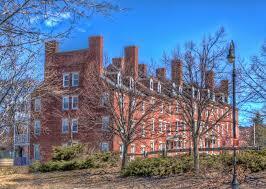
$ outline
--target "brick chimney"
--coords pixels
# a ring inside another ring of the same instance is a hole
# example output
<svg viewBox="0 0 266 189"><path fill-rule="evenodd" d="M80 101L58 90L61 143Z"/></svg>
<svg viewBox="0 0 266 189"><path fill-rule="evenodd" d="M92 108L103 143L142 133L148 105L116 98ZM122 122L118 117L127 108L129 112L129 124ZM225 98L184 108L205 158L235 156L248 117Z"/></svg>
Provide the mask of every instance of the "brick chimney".
<svg viewBox="0 0 266 189"><path fill-rule="evenodd" d="M182 86L183 82L183 75L182 68L182 64L181 60L172 60L171 65L171 74L172 80L175 84L176 83L177 86Z"/></svg>
<svg viewBox="0 0 266 189"><path fill-rule="evenodd" d="M205 80L206 88L211 89L209 90L213 91L215 86L214 79L214 72L215 71L211 70L206 72L206 76Z"/></svg>
<svg viewBox="0 0 266 189"><path fill-rule="evenodd" d="M125 47L124 52L125 50L125 69L126 75L131 76L135 79L139 78L138 77L138 47L134 46L127 46L129 47Z"/></svg>
<svg viewBox="0 0 266 189"><path fill-rule="evenodd" d="M51 41L49 41L45 43L45 78L46 80L49 76L50 71L48 70L52 70L51 66L53 65L53 58L52 58L54 54L58 52L59 48L59 43L57 41L53 40Z"/></svg>
<svg viewBox="0 0 266 189"><path fill-rule="evenodd" d="M125 68L124 62L124 58L113 58L112 61L112 63L117 71L120 70L123 74L124 72L124 66Z"/></svg>
<svg viewBox="0 0 266 189"><path fill-rule="evenodd" d="M156 70L156 74L157 78L161 81L165 81L166 79L166 69L164 68L157 68Z"/></svg>
<svg viewBox="0 0 266 189"><path fill-rule="evenodd" d="M145 64L139 64L138 67L138 74L140 78L146 78L147 76L147 65Z"/></svg>
<svg viewBox="0 0 266 189"><path fill-rule="evenodd" d="M229 81L227 80L221 80L220 87L220 91L224 93L226 97L227 96L229 95L229 86L228 88L229 84Z"/></svg>
<svg viewBox="0 0 266 189"><path fill-rule="evenodd" d="M93 36L89 38L89 49L91 53L92 59L92 60L96 62L97 67L97 71L100 73L104 72L103 71L103 37L101 36Z"/></svg>

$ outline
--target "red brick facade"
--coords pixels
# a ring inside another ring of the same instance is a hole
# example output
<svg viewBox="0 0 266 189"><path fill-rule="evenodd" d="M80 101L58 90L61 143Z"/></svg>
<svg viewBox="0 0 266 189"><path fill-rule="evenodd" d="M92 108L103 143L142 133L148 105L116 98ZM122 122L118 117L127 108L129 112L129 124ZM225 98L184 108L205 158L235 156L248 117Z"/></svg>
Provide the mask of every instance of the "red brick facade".
<svg viewBox="0 0 266 189"><path fill-rule="evenodd" d="M88 122L83 121L82 117L86 116L85 111L86 111L84 97L84 90L89 78L84 79L87 71L94 68L98 78L104 73L103 60L103 38L99 36L89 38L89 48L76 51L62 52L58 52L58 45L56 41L47 42L45 46L45 78L43 83L32 95L32 107L34 107L34 102L35 98L41 98L41 110L38 112L33 111L32 118L30 144L31 148L30 152L32 160L37 159L44 161L51 159L52 155L52 147L65 145L71 142L85 143L93 150L101 150L104 144L108 143L110 151L120 151L121 141L118 136L114 136L109 132L102 129L102 123L95 124L95 120ZM167 139L174 135L173 130L183 134L185 138L181 142L173 141L169 143L171 148L188 148L192 147L189 131L176 126L182 125L181 111L177 109L175 104L170 104L162 108L168 108L170 113L164 116L164 120L159 120L160 111L154 113L154 131L150 130L145 133L149 137L135 141L129 147L128 152L140 153L144 150L149 152L154 145L154 150L159 150L165 144ZM121 70L122 74L131 75L135 78L143 78L143 81L149 83L149 79L147 75L147 66L144 64L138 64L138 48L135 46L129 46L125 48L125 57L112 59L114 65ZM217 129L222 135L217 140L215 144L211 144L203 138L199 143L199 147L216 147L232 144L232 123L229 123L231 116L226 116ZM172 63L172 80L178 86L182 86L183 83L182 62L175 59ZM160 68L156 70L156 78L161 82L167 81L165 68ZM208 87L212 90L214 89L214 73L211 72L206 76L210 78L206 83ZM228 81L222 81L221 89L225 91L225 96L228 96ZM104 116L104 112L101 108L94 114L98 117ZM211 116L219 115L229 105L226 105ZM40 123L40 132L35 132L38 125L37 119ZM75 108L75 99L78 99L78 108ZM161 133L160 126L164 128ZM93 90L90 95L94 95ZM76 86L75 82L79 83Z"/></svg>

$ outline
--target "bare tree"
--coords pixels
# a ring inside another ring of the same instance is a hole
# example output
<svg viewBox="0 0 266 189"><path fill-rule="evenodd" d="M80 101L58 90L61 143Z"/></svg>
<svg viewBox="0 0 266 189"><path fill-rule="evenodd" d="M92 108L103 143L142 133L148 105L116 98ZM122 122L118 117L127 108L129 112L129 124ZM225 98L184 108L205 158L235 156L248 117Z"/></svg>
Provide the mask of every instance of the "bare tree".
<svg viewBox="0 0 266 189"><path fill-rule="evenodd" d="M191 143L193 149L194 167L196 173L199 173L199 144L205 143L205 147L210 147L209 144L216 142L218 142L220 146L224 146L226 141L228 142L232 140L232 137L230 131L232 131L231 106L229 103L229 80L221 80L221 85L216 88L214 77L221 79L227 75L226 66L223 62L225 59L226 46L224 38L225 33L223 27L214 34L204 38L199 46L192 42L186 43L185 52L183 53L177 53L179 58L173 60L172 64L176 64L179 70L179 74L181 74L175 82L173 96L176 100L178 107L182 113L181 116L186 128L184 128L189 134L188 139ZM181 136L176 136L180 138Z"/></svg>

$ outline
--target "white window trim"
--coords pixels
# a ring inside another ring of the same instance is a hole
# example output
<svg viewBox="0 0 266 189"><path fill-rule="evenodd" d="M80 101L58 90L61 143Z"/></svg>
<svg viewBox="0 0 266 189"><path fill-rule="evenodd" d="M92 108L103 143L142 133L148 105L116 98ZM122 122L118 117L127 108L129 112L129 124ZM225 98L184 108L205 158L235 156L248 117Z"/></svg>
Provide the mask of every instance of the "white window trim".
<svg viewBox="0 0 266 189"><path fill-rule="evenodd" d="M73 95L71 99L72 103L71 102L72 106L71 104L72 107L72 110L78 110L79 108L79 96L77 95ZM77 98L77 107L73 107L74 103L74 98Z"/></svg>
<svg viewBox="0 0 266 189"><path fill-rule="evenodd" d="M72 119L71 122L71 132L74 133L78 133L78 119ZM77 123L77 131L73 131L73 122L76 121Z"/></svg>
<svg viewBox="0 0 266 189"><path fill-rule="evenodd" d="M159 120L159 133L163 133L163 121L161 120Z"/></svg>
<svg viewBox="0 0 266 189"><path fill-rule="evenodd" d="M153 90L153 79L150 79L150 90L154 91Z"/></svg>
<svg viewBox="0 0 266 189"><path fill-rule="evenodd" d="M159 93L161 93L161 84L162 83L158 82L157 91Z"/></svg>
<svg viewBox="0 0 266 189"><path fill-rule="evenodd" d="M66 118L62 118L62 133L64 134L69 132L69 120ZM67 125L67 131L64 131L64 121L66 121Z"/></svg>
<svg viewBox="0 0 266 189"><path fill-rule="evenodd" d="M38 144L33 144L34 148L33 150L34 156L34 160L39 161L41 159L40 156L40 145ZM38 147L39 151L38 149L39 155L38 153L39 157L38 159L36 159L36 152L35 148Z"/></svg>
<svg viewBox="0 0 266 189"><path fill-rule="evenodd" d="M63 87L69 87L70 83L70 73L63 73ZM65 80L66 82L65 77L66 76L68 76L68 85L65 85Z"/></svg>
<svg viewBox="0 0 266 189"><path fill-rule="evenodd" d="M69 101L69 96L63 96L62 99L62 109L65 110L69 110L69 105L70 99ZM64 104L64 99L68 99L68 108L65 108L64 106L65 102Z"/></svg>
<svg viewBox="0 0 266 189"><path fill-rule="evenodd" d="M34 135L40 135L41 133L41 124L40 119L39 121L38 119L34 121ZM39 133L36 132L36 127L37 129L36 125L38 122L39 126Z"/></svg>
<svg viewBox="0 0 266 189"><path fill-rule="evenodd" d="M130 78L129 82L130 80L129 84L129 88L132 89L134 88L134 80L131 76Z"/></svg>
<svg viewBox="0 0 266 189"><path fill-rule="evenodd" d="M122 73L118 72L117 77L117 84L118 86L122 86L122 81L121 74Z"/></svg>
<svg viewBox="0 0 266 189"><path fill-rule="evenodd" d="M72 73L72 78L71 76L72 82L71 81L72 87L76 87L79 86L79 72L72 72L71 75ZM77 83L78 81L77 85L74 85L74 75L78 75L78 76Z"/></svg>
<svg viewBox="0 0 266 189"><path fill-rule="evenodd" d="M155 144L154 140L150 140L150 147L152 152L156 151L155 150Z"/></svg>
<svg viewBox="0 0 266 189"><path fill-rule="evenodd" d="M160 107L160 113L163 113L164 111L164 104L162 103Z"/></svg>

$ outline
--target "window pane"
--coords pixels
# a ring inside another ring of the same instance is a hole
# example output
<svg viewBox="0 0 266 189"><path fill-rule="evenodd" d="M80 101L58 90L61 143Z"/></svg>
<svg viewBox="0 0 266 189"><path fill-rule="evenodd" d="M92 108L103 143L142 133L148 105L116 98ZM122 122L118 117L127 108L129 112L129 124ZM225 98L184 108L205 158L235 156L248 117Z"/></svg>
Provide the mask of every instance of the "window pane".
<svg viewBox="0 0 266 189"><path fill-rule="evenodd" d="M72 86L78 86L79 84L79 74L77 73L73 73L72 76Z"/></svg>
<svg viewBox="0 0 266 189"><path fill-rule="evenodd" d="M65 74L67 73L63 74L63 87L68 87L69 85L69 74Z"/></svg>
<svg viewBox="0 0 266 189"><path fill-rule="evenodd" d="M72 132L78 132L78 122L75 118L73 121L72 119Z"/></svg>
<svg viewBox="0 0 266 189"><path fill-rule="evenodd" d="M41 128L40 123L39 119L38 121L37 119L34 123L34 134L36 135L40 135Z"/></svg>
<svg viewBox="0 0 266 189"><path fill-rule="evenodd" d="M38 112L41 110L41 99L40 98L36 98L35 101L34 105L35 107L35 111Z"/></svg>
<svg viewBox="0 0 266 189"><path fill-rule="evenodd" d="M68 132L68 128L69 124L68 119L64 118L63 120L62 118L62 131L63 133L67 133Z"/></svg>
<svg viewBox="0 0 266 189"><path fill-rule="evenodd" d="M72 99L72 109L78 109L78 97L77 96L73 96Z"/></svg>
<svg viewBox="0 0 266 189"><path fill-rule="evenodd" d="M40 152L39 145L34 145L34 159L36 160L40 160Z"/></svg>
<svg viewBox="0 0 266 189"><path fill-rule="evenodd" d="M66 96L64 97L63 98L63 110L68 110L69 108L69 98L70 97Z"/></svg>

